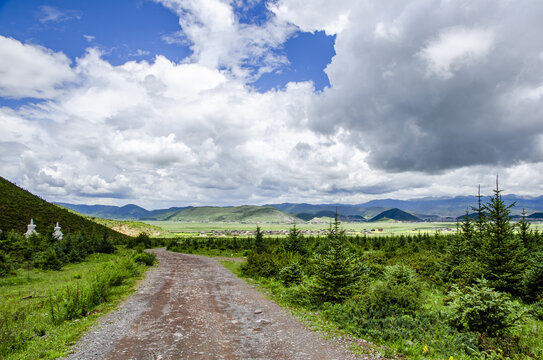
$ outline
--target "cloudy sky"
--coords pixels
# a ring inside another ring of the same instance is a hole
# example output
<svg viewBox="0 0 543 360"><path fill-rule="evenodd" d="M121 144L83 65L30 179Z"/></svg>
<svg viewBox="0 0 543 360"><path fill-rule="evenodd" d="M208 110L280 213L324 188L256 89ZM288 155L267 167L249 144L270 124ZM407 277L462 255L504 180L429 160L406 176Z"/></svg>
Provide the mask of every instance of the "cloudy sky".
<svg viewBox="0 0 543 360"><path fill-rule="evenodd" d="M0 2L0 175L51 201L124 205L132 202L149 209L186 205L228 205L291 202L328 203L359 203L378 198L410 198L475 194L478 183L489 194L497 173L506 192L535 197L543 192L543 2L534 0L389 0L273 0L116 0L75 1L65 0L5 0Z"/></svg>

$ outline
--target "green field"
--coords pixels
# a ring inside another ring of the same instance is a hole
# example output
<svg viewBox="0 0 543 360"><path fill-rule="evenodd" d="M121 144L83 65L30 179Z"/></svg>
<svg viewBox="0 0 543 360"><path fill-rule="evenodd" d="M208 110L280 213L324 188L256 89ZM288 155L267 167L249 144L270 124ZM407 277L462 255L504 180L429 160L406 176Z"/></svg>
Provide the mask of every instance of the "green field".
<svg viewBox="0 0 543 360"><path fill-rule="evenodd" d="M145 270L145 266L131 261L131 251L119 250L114 254L94 254L87 256L83 262L64 265L61 271L49 271L18 269L15 274L0 278L0 359L52 359L65 356L71 346L103 315L114 308L119 302L133 291L136 281ZM96 298L94 302L92 296Z"/></svg>
<svg viewBox="0 0 543 360"><path fill-rule="evenodd" d="M385 222L364 223L348 222L341 224L348 233L361 234L365 231L375 234L410 234L419 232L426 233L433 233L441 229L451 229L447 233L456 231L456 223L447 222L439 223L435 222L431 223L424 222L412 223L383 221ZM180 235L191 235L198 234L202 232L244 230L251 231L255 230L257 224L233 222L206 222L208 223L194 222L164 221L144 221L148 224L159 227L170 233ZM298 229L312 231L327 230L330 224L322 223L318 224L305 223L296 225ZM287 230L293 225L287 223L283 224L258 224L263 231L276 231ZM371 232L371 228L376 231Z"/></svg>
<svg viewBox="0 0 543 360"><path fill-rule="evenodd" d="M402 222L385 221L381 222L364 223L360 222L348 222L342 223L342 227L350 234L384 235L397 234L435 233L436 232L447 234L456 232L456 223L452 222ZM214 231L231 231L235 230L244 231L254 231L258 224L235 222L191 222L169 221L143 221L146 223L163 229L166 233L160 236L191 236ZM263 231L286 231L293 225L287 223L281 224L273 223L275 224L261 223L259 225ZM318 224L306 223L296 224L297 229L303 230L312 231L327 230L330 225L325 223ZM543 224L532 224L531 228L535 230L539 230L543 229ZM371 229L375 229L372 233Z"/></svg>

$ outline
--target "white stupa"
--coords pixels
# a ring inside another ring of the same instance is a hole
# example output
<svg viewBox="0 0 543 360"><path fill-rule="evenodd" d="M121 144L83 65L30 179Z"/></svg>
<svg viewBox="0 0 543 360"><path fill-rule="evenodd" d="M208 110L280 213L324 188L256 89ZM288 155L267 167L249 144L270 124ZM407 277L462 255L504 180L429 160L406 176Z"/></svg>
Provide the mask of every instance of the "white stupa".
<svg viewBox="0 0 543 360"><path fill-rule="evenodd" d="M62 234L61 229L59 226L59 223L57 222L53 232L52 237L57 240L62 240L63 236L63 232Z"/></svg>
<svg viewBox="0 0 543 360"><path fill-rule="evenodd" d="M31 217L31 221L29 225L27 225L27 232L24 234L26 238L27 238L32 235L38 235L38 234L35 229L36 227L33 222L33 220Z"/></svg>

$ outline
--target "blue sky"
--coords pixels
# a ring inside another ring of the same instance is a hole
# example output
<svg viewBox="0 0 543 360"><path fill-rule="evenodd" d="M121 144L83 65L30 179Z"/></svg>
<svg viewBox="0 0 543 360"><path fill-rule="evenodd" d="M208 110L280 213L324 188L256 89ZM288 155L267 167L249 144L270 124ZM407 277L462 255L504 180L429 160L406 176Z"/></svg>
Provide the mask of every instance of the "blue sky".
<svg viewBox="0 0 543 360"><path fill-rule="evenodd" d="M162 55L175 62L181 62L192 53L189 46L178 41L173 43L163 38L174 35L179 29L179 20L175 13L158 3L148 0L126 0L110 1L106 0L82 1L58 0L54 1L32 0L25 1L13 0L3 0L0 5L0 34L18 39L26 43L41 45L54 51L63 52L72 60L83 55L88 47L99 47L103 52L102 57L115 66L130 61L153 60L156 55ZM297 31L282 46L274 51L285 56L290 62L260 78L252 84L258 91L264 91L274 88L282 88L290 81L314 81L316 90L321 90L330 84L324 70L334 54L334 35L327 36L323 31L305 32ZM252 4L243 4L234 9L240 23L260 24L272 15L263 1Z"/></svg>
<svg viewBox="0 0 543 360"><path fill-rule="evenodd" d="M543 44L543 3L530 1L483 0L468 4L437 0L383 1L321 0L125 0L121 1L5 0L0 3L0 175L51 201L124 205L129 202L150 208L187 205L227 205L287 202L330 203L359 203L378 198L473 195L479 183L488 194L497 173L507 193L534 196L543 194Z"/></svg>

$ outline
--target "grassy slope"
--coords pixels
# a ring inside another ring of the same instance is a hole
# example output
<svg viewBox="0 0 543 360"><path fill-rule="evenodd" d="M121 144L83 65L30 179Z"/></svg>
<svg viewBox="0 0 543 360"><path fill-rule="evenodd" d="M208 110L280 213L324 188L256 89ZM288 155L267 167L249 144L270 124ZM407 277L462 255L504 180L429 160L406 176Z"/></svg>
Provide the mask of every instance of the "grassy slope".
<svg viewBox="0 0 543 360"><path fill-rule="evenodd" d="M277 222L281 223L293 221L295 218L272 207L251 206L247 205L246 206L230 207L203 207L191 208L179 211L167 220L182 221L190 221L207 222L218 221L231 222L240 221L254 223L260 222L265 223L272 223Z"/></svg>
<svg viewBox="0 0 543 360"><path fill-rule="evenodd" d="M146 233L152 236L159 237L163 235L164 231L163 229L157 226L144 223L139 221L119 220L104 219L98 218L93 218L92 220L111 229L129 236L136 236L142 233Z"/></svg>
<svg viewBox="0 0 543 360"><path fill-rule="evenodd" d="M0 177L0 229L6 232L12 229L22 233L26 231L26 226L32 217L37 226L36 230L40 233L46 231L58 221L63 233L73 233L77 232L94 233L100 233L107 232L112 238L120 238L126 236L94 222L58 206L47 202L44 200Z"/></svg>

